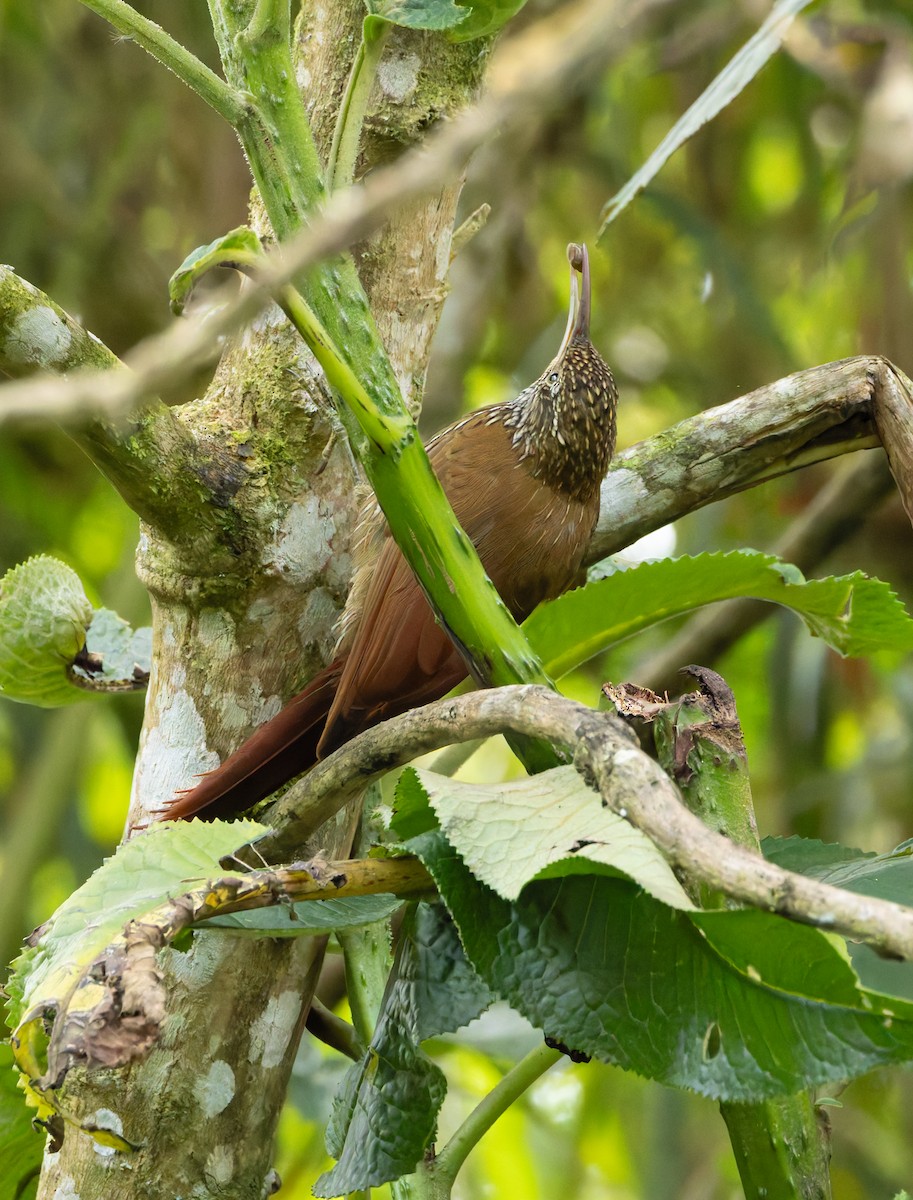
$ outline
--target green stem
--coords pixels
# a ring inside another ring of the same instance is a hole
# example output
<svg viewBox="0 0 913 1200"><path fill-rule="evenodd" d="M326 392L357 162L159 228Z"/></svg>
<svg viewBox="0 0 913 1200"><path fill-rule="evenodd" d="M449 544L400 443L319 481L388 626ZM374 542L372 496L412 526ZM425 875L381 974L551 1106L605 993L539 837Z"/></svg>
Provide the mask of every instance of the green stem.
<svg viewBox="0 0 913 1200"><path fill-rule="evenodd" d="M299 281L301 296L288 289L279 299L356 421L341 416L393 534L443 624L462 651L476 680L487 684L538 683L553 686L486 575L472 545L459 525L430 464L377 331L351 257L320 264ZM251 118L237 128L274 230L280 241L301 227L326 194L315 143L296 84L289 43L285 33L285 0L209 0L213 24L228 81L252 98ZM546 746L517 746L529 771L541 770L556 764L555 754Z"/></svg>
<svg viewBox="0 0 913 1200"><path fill-rule="evenodd" d="M290 9L289 0L256 0L255 9L243 35L252 47L265 41L278 40L288 43L290 36Z"/></svg>
<svg viewBox="0 0 913 1200"><path fill-rule="evenodd" d="M293 288L283 289L279 303L316 357L330 383L358 423L369 444L366 452L360 455L381 506L412 569L452 637L461 647L477 682L493 686L515 683L535 683L555 687L484 571L466 534L462 531L435 474L409 414L405 409L394 416L382 411L367 392L309 306ZM511 744L531 773L555 766L557 760L551 748L525 739L512 739Z"/></svg>
<svg viewBox="0 0 913 1200"><path fill-rule="evenodd" d="M778 1097L759 1103L720 1103L720 1110L726 1124L744 1190L746 1200L832 1200L829 1176L830 1141L827 1129L819 1125L817 1113L808 1092L792 1096Z"/></svg>
<svg viewBox="0 0 913 1200"><path fill-rule="evenodd" d="M665 770L676 777L686 803L705 823L737 844L760 854L745 747L731 691L718 674L694 670L700 692L671 705L655 726L658 756ZM810 1094L802 1093L753 1103L720 1102L720 1111L728 1130L746 1200L791 1200L799 1196L812 1200L831 1200L828 1166L830 1151L826 1130L820 1126ZM722 906L725 898L720 892L693 887L689 889L705 908Z"/></svg>
<svg viewBox="0 0 913 1200"><path fill-rule="evenodd" d="M141 15L124 0L80 0L84 5L105 19L117 30L135 42L170 70L227 121L236 128L242 120L246 107L242 96L189 51L152 21Z"/></svg>
<svg viewBox="0 0 913 1200"><path fill-rule="evenodd" d="M379 921L363 927L337 931L337 938L343 950L349 1006L356 1035L364 1048L370 1045L392 963L390 951L390 937L388 921Z"/></svg>
<svg viewBox="0 0 913 1200"><path fill-rule="evenodd" d="M442 1197L447 1196L460 1169L469 1153L496 1121L533 1083L562 1057L561 1052L542 1043L515 1065L474 1109L437 1156L431 1168L438 1189L435 1194Z"/></svg>
<svg viewBox="0 0 913 1200"><path fill-rule="evenodd" d="M388 23L368 14L363 23L362 38L351 69L335 127L326 175L327 190L331 193L353 183L363 123L368 103L384 48L392 26Z"/></svg>

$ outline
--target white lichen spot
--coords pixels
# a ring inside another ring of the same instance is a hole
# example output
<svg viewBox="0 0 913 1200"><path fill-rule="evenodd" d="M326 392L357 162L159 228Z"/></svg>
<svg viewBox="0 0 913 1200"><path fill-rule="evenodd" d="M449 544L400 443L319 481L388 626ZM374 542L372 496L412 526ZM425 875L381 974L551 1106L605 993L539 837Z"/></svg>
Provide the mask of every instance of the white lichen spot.
<svg viewBox="0 0 913 1200"><path fill-rule="evenodd" d="M12 362L47 367L52 366L64 360L72 341L72 335L65 323L50 307L44 305L26 311L13 323L3 343L4 353Z"/></svg>
<svg viewBox="0 0 913 1200"><path fill-rule="evenodd" d="M264 597L257 597L248 607L245 614L245 620L254 623L266 623L276 615L276 607L274 603L271 599Z"/></svg>
<svg viewBox="0 0 913 1200"><path fill-rule="evenodd" d="M302 645L305 646L319 638L323 639L323 648L326 653L331 653L335 644L336 627L339 616L339 608L331 592L327 588L317 587L309 593L296 620L296 625Z"/></svg>
<svg viewBox="0 0 913 1200"><path fill-rule="evenodd" d="M264 1069L278 1067L284 1059L300 1013L300 998L296 992L289 990L269 999L263 1012L252 1024L248 1057L251 1063L260 1062Z"/></svg>
<svg viewBox="0 0 913 1200"><path fill-rule="evenodd" d="M231 1183L234 1175L234 1156L232 1148L226 1145L219 1145L214 1148L207 1157L205 1171L208 1178L213 1184L225 1186Z"/></svg>
<svg viewBox="0 0 913 1200"><path fill-rule="evenodd" d="M71 1176L65 1176L58 1185L53 1194L52 1200L80 1200L80 1194L76 1188L75 1179Z"/></svg>
<svg viewBox="0 0 913 1200"><path fill-rule="evenodd" d="M204 1117L211 1118L222 1112L233 1099L235 1092L235 1075L230 1065L225 1060L217 1059L210 1066L209 1070L200 1083L199 1092L200 1106Z"/></svg>
<svg viewBox="0 0 913 1200"><path fill-rule="evenodd" d="M211 647L216 658L222 657L233 649L235 640L235 624L230 615L223 610L211 608L205 610L201 613L197 622L197 637L204 646Z"/></svg>
<svg viewBox="0 0 913 1200"><path fill-rule="evenodd" d="M177 687L161 710L158 724L149 730L141 743L137 769L134 780L134 803L141 801L146 808L157 807L172 796L176 790L191 785L194 777L219 766L219 756L213 751L204 750L206 730L201 716L190 694Z"/></svg>
<svg viewBox="0 0 913 1200"><path fill-rule="evenodd" d="M629 512L640 503L648 498L650 493L640 474L632 470L620 469L611 472L603 483L601 489L601 499L600 516L597 529L614 523L613 514Z"/></svg>
<svg viewBox="0 0 913 1200"><path fill-rule="evenodd" d="M383 92L396 103L401 103L413 93L416 87L420 62L418 55L411 53L399 55L393 55L383 60L378 69L377 78Z"/></svg>
<svg viewBox="0 0 913 1200"><path fill-rule="evenodd" d="M336 531L335 520L323 510L318 497L311 496L301 503L293 504L288 510L276 534L273 546L266 548L264 559L266 563L282 574L292 573L304 584L314 580L322 573L331 554L330 543Z"/></svg>
<svg viewBox="0 0 913 1200"><path fill-rule="evenodd" d="M218 972L223 969L226 952L226 944L231 940L214 937L195 937L191 952L180 954L172 954L169 959L169 969L174 979L194 989L201 987L211 982Z"/></svg>
<svg viewBox="0 0 913 1200"><path fill-rule="evenodd" d="M296 81L300 91L306 91L310 89L312 81L311 71L303 64L299 63L296 69Z"/></svg>
<svg viewBox="0 0 913 1200"><path fill-rule="evenodd" d="M123 1137L123 1125L121 1117L116 1113L106 1108L100 1108L93 1113L89 1120L88 1124L99 1130L107 1130ZM95 1155L104 1164L110 1163L118 1152L115 1147L95 1141L93 1147Z"/></svg>

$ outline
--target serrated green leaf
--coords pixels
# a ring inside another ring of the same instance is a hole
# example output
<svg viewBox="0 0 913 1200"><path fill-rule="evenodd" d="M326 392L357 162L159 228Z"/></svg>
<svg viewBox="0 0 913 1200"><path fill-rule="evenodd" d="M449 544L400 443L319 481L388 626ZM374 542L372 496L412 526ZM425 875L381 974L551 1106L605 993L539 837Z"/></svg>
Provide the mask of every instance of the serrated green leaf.
<svg viewBox="0 0 913 1200"><path fill-rule="evenodd" d="M226 266L252 265L262 254L262 247L258 236L250 227L242 226L232 230L204 246L198 247L189 254L169 280L169 296L172 310L177 316L183 312L195 286L203 276L215 267Z"/></svg>
<svg viewBox="0 0 913 1200"><path fill-rule="evenodd" d="M197 924L196 928L217 928L238 935L279 937L309 935L357 927L385 919L402 906L403 901L396 896L380 894L275 906L216 917Z"/></svg>
<svg viewBox="0 0 913 1200"><path fill-rule="evenodd" d="M441 831L474 875L506 899L516 899L526 884L546 871L551 878L582 871L593 873L593 863L625 874L662 902L685 910L693 907L668 864L648 837L602 805L599 795L589 788L572 766L562 766L509 784L481 785L459 782L420 768L413 772L436 816ZM401 828L398 815L393 827L408 830L412 821Z"/></svg>
<svg viewBox="0 0 913 1200"><path fill-rule="evenodd" d="M523 625L531 645L550 675L560 676L606 648L650 626L712 602L739 597L751 597L777 603L795 611L811 630L843 655L863 655L885 649L900 651L913 649L913 621L887 584L856 571L852 575L805 581L789 563L752 551L738 551L648 562L585 586L540 607Z"/></svg>
<svg viewBox="0 0 913 1200"><path fill-rule="evenodd" d="M717 1098L753 1101L864 1073L874 1067L913 1059L913 1005L889 1002L854 984L844 948L821 932L764 912L685 913L662 905L626 881L604 877L572 877L531 883L513 903L476 881L439 831L412 838L408 846L428 867L458 927L467 956L490 987L549 1036L566 1045L660 1081Z"/></svg>
<svg viewBox="0 0 913 1200"><path fill-rule="evenodd" d="M17 1086L18 1074L14 1068L12 1052L8 1044L0 1043L0 1200L17 1200L34 1194L34 1189L25 1190L28 1179L37 1179L43 1157L45 1138L32 1127L32 1114L26 1104L22 1090Z"/></svg>
<svg viewBox="0 0 913 1200"><path fill-rule="evenodd" d="M93 609L75 572L65 564L49 556L37 556L7 572L0 582L0 694L11 700L47 707L69 704L85 696L67 680L67 669L85 644L87 628L92 620Z"/></svg>
<svg viewBox="0 0 913 1200"><path fill-rule="evenodd" d="M413 29L444 32L454 41L467 41L494 34L522 8L527 0L412 0L383 0L370 6L371 11L366 19L366 32L382 22Z"/></svg>
<svg viewBox="0 0 913 1200"><path fill-rule="evenodd" d="M187 891L193 881L221 875L220 859L251 838L260 836L265 828L254 821L196 822L158 824L121 846L58 909L43 929L38 943L17 959L8 989L11 998L9 1023L17 1028L40 1010L57 1007L71 991L92 959L107 947L128 920L146 913L170 897Z"/></svg>
<svg viewBox="0 0 913 1200"><path fill-rule="evenodd" d="M337 1098L327 1132L327 1148L339 1161L315 1183L314 1195L332 1197L382 1184L412 1172L434 1138L438 1113L446 1092L446 1080L440 1070L419 1047L421 1040L455 1030L481 1014L491 1001L490 992L467 961L449 915L441 906L419 903L403 923L396 959L372 1041L362 1061L350 1068Z"/></svg>

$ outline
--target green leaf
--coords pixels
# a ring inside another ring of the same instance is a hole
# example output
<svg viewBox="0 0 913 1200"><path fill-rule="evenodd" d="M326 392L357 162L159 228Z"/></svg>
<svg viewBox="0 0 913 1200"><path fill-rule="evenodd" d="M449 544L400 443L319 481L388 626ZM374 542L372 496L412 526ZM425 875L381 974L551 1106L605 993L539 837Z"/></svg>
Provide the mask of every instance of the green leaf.
<svg viewBox="0 0 913 1200"><path fill-rule="evenodd" d="M188 255L169 281L169 296L172 310L177 316L183 312L198 281L213 268L250 266L262 257L262 246L258 236L250 227L242 226L228 232L207 245L197 248Z"/></svg>
<svg viewBox="0 0 913 1200"><path fill-rule="evenodd" d="M68 681L67 671L86 643L86 631L92 619L93 609L75 572L65 564L49 556L38 556L8 571L0 582L0 693L9 699L45 707L59 706L79 700L84 695Z"/></svg>
<svg viewBox="0 0 913 1200"><path fill-rule="evenodd" d="M35 1130L32 1124L32 1115L26 1104L24 1095L17 1082L18 1075L14 1068L12 1052L8 1044L0 1043L0 1200L21 1200L34 1195L34 1188L26 1182L33 1179L37 1182L46 1139Z"/></svg>
<svg viewBox="0 0 913 1200"><path fill-rule="evenodd" d="M446 31L453 41L465 41L494 34L522 8L527 0L462 0L459 4L451 0L385 0L370 5L365 24L367 37L381 22L408 28L442 32Z"/></svg>
<svg viewBox="0 0 913 1200"><path fill-rule="evenodd" d="M858 894L867 895L913 907L913 842L905 842L891 852L879 855L869 854L839 845L829 845L810 839L794 837L787 839L766 839L762 846L766 857L786 868ZM850 950L853 966L865 987L879 994L913 1000L913 963L886 960L865 944L852 944Z"/></svg>
<svg viewBox="0 0 913 1200"><path fill-rule="evenodd" d="M507 900L515 900L527 883L546 872L552 877L581 872L591 874L601 866L627 875L660 901L682 910L693 907L668 864L648 837L603 806L599 795L586 785L573 766L563 766L511 783L485 786L460 782L421 768L408 773L420 784L444 835L473 874ZM402 776L396 795L404 785Z"/></svg>
<svg viewBox="0 0 913 1200"><path fill-rule="evenodd" d="M817 877L818 870L829 870L838 864L874 857L873 853L835 843L824 843L816 839L793 836L787 837L767 837L762 840L761 848L765 858L786 870Z"/></svg>
<svg viewBox="0 0 913 1200"><path fill-rule="evenodd" d="M362 926L385 919L402 906L403 901L396 896L380 894L321 901L310 901L270 907L216 917L197 924L195 928L216 928L242 935L278 937L309 935Z"/></svg>
<svg viewBox="0 0 913 1200"><path fill-rule="evenodd" d="M716 601L739 597L752 597L781 604L797 613L812 631L843 655L865 655L881 649L900 651L913 649L913 621L887 584L858 572L845 576L805 581L798 569L773 557L749 550L647 562L589 584L540 607L524 624L524 630L549 675L561 675L615 643L661 621Z"/></svg>
<svg viewBox="0 0 913 1200"><path fill-rule="evenodd" d="M44 707L62 706L83 699L95 692L137 688L145 685L151 665L151 628L134 631L117 614L103 608L94 610L77 575L69 566L49 556L38 556L10 570L0 581L0 694L12 700Z"/></svg>
<svg viewBox="0 0 913 1200"><path fill-rule="evenodd" d="M608 227L638 193L651 182L675 151L734 99L749 84L778 49L794 17L806 7L812 0L779 0L759 29L729 62L678 121L643 165L608 203L601 214L602 221L597 240L601 240Z"/></svg>
<svg viewBox="0 0 913 1200"><path fill-rule="evenodd" d="M439 831L412 838L407 847L425 862L453 916L469 959L487 984L548 1036L568 1046L665 1083L726 1100L751 1101L861 1074L877 1066L913 1059L913 1006L868 992L857 984L842 943L821 932L765 912L684 913L659 903L624 879L578 876L534 882L512 904L475 879Z"/></svg>
<svg viewBox="0 0 913 1200"><path fill-rule="evenodd" d="M461 7L471 9L470 15L449 34L451 40L458 42L468 41L479 37L492 35L502 28L525 4L527 0L470 0L461 0Z"/></svg>
<svg viewBox="0 0 913 1200"><path fill-rule="evenodd" d="M468 963L447 912L442 906L419 903L412 909L401 930L397 956L372 1041L363 1059L349 1070L338 1095L327 1131L327 1148L338 1160L333 1169L320 1177L313 1189L316 1196L330 1197L377 1186L412 1172L435 1137L438 1113L446 1092L446 1081L441 1071L418 1046L421 1040L457 1029L479 1015L491 1002L491 994Z"/></svg>
<svg viewBox="0 0 913 1200"><path fill-rule="evenodd" d="M47 1009L56 1011L66 1000L88 966L131 919L147 913L168 898L188 890L193 881L223 875L220 859L264 832L264 827L251 820L232 822L189 822L158 824L119 847L56 911L42 930L37 945L24 952L16 962L7 989L10 994L10 1024L17 1027Z"/></svg>

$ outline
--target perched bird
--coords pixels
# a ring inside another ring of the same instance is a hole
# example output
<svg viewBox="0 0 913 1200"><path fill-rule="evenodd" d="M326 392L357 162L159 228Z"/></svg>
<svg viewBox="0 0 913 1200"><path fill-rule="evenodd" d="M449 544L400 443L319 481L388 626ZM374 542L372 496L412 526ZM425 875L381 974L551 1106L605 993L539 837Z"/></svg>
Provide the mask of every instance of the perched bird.
<svg viewBox="0 0 913 1200"><path fill-rule="evenodd" d="M589 337L591 289L586 247L569 245L571 297L567 329L557 354L538 380L512 401L477 410L436 435L427 445L428 456L461 525L475 546L483 566L515 619L524 620L540 602L557 596L575 582L598 515L600 486L615 446L617 394L613 376ZM468 675L465 663L434 613L373 500L363 512L361 546L334 661L223 763L192 788L178 795L162 814L163 818L222 817L243 811L365 729L383 720L443 696Z"/></svg>

